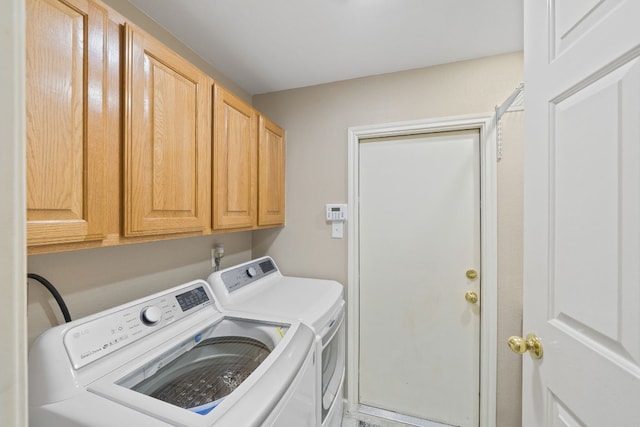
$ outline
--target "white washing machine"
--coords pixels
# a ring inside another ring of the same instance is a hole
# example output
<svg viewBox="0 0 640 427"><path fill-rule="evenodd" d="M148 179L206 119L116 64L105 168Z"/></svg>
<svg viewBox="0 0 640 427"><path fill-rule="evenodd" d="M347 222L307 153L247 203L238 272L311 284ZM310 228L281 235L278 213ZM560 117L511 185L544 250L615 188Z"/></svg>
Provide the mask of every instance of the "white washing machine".
<svg viewBox="0 0 640 427"><path fill-rule="evenodd" d="M340 427L343 413L343 386L345 366L345 335L343 286L337 281L283 276L272 259L268 257L263 257L211 274L208 279L221 309L269 317L279 316L301 321L311 327L316 335L317 354L320 356L317 365L317 425L323 427Z"/></svg>
<svg viewBox="0 0 640 427"><path fill-rule="evenodd" d="M35 341L29 353L29 414L31 426L175 426L206 427L272 426L285 427L314 425L316 421L315 333L301 322L257 315L220 314L208 283L198 280L48 330Z"/></svg>

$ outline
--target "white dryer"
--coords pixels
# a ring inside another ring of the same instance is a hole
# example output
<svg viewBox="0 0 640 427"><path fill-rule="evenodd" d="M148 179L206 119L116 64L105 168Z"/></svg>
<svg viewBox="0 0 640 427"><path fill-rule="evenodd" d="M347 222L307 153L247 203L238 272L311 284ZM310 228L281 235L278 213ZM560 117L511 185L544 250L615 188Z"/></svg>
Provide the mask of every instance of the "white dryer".
<svg viewBox="0 0 640 427"><path fill-rule="evenodd" d="M316 424L315 333L301 322L228 313L223 314L217 309L208 283L197 280L109 310L50 329L34 342L29 355L29 401L31 426L163 426L217 427L260 426L307 426Z"/></svg>
<svg viewBox="0 0 640 427"><path fill-rule="evenodd" d="M345 334L343 286L337 281L286 276L282 275L271 257L263 257L213 273L208 278L221 310L228 310L267 317L282 317L301 321L311 327L316 335L317 354L320 356L317 364L317 425L321 427L339 427L342 421L343 409L343 386L345 367Z"/></svg>

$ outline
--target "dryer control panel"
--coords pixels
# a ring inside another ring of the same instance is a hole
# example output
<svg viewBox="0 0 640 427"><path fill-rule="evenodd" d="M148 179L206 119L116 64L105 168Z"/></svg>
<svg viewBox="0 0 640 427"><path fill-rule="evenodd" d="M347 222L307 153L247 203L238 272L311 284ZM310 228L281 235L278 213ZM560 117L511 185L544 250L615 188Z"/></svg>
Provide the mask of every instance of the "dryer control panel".
<svg viewBox="0 0 640 427"><path fill-rule="evenodd" d="M230 294L250 284L278 271L274 262L269 258L263 258L250 263L247 263L232 269L222 272L221 277L224 284Z"/></svg>
<svg viewBox="0 0 640 427"><path fill-rule="evenodd" d="M72 327L65 332L63 340L67 352L74 368L78 369L96 360L114 352L131 343L196 312L200 308L212 304L213 298L205 282L194 282L185 286L174 288L164 293L157 294L105 312L92 317L88 320Z"/></svg>

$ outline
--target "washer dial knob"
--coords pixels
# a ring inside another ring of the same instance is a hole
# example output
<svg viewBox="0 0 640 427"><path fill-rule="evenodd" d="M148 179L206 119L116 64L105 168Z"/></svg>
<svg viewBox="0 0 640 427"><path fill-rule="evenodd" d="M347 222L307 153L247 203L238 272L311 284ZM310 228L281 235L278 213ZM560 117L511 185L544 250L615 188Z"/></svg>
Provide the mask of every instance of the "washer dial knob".
<svg viewBox="0 0 640 427"><path fill-rule="evenodd" d="M247 276L251 278L255 277L257 273L257 270L254 268L256 267L249 267L246 271Z"/></svg>
<svg viewBox="0 0 640 427"><path fill-rule="evenodd" d="M142 321L146 325L151 326L157 324L162 318L162 312L159 307L153 306L149 306L142 309L140 316Z"/></svg>

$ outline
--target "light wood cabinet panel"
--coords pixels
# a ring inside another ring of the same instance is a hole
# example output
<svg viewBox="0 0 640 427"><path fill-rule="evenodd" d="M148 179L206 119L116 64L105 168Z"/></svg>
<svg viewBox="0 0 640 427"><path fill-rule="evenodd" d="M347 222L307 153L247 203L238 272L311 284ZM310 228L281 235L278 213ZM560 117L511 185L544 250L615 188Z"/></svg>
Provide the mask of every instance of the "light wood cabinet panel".
<svg viewBox="0 0 640 427"><path fill-rule="evenodd" d="M91 1L81 0L26 0L26 96L27 216L27 238L28 246L104 239L105 233L105 176L104 172L106 67L105 63L107 11Z"/></svg>
<svg viewBox="0 0 640 427"><path fill-rule="evenodd" d="M209 190L210 138L210 93L211 81L204 73L143 31L127 23L125 27L126 40L125 49L124 181L124 235L131 236L204 231L206 222L205 216Z"/></svg>
<svg viewBox="0 0 640 427"><path fill-rule="evenodd" d="M218 230L256 227L257 185L257 114L253 108L217 84L214 88L214 112L213 189L212 211L213 229Z"/></svg>
<svg viewBox="0 0 640 427"><path fill-rule="evenodd" d="M27 228L29 254L53 252L208 234L214 231L238 231L284 225L284 178L285 144L283 130L253 109L250 105L218 85L206 74L98 0L26 0L27 32L26 36Z"/></svg>
<svg viewBox="0 0 640 427"><path fill-rule="evenodd" d="M259 119L258 182L258 226L267 226L284 225L285 219L285 145L284 130L265 117L260 115Z"/></svg>

